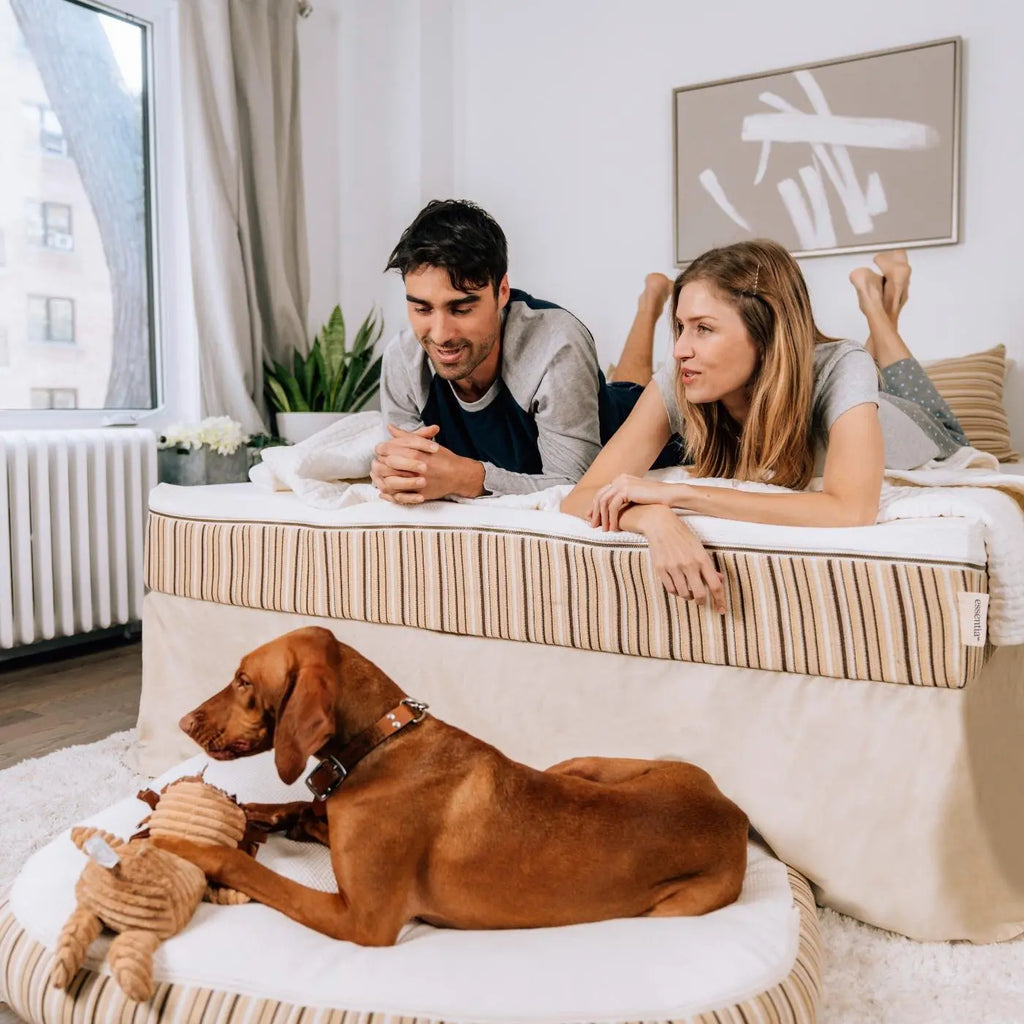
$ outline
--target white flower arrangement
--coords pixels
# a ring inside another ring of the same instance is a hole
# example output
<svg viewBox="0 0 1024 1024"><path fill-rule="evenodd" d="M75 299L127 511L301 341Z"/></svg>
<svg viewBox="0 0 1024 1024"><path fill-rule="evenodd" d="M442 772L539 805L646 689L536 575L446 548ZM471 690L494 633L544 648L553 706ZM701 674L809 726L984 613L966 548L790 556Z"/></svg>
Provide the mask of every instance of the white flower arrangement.
<svg viewBox="0 0 1024 1024"><path fill-rule="evenodd" d="M221 455L231 455L249 439L244 432L241 424L227 416L205 418L197 424L174 424L165 430L160 439L159 448L198 449L206 445Z"/></svg>

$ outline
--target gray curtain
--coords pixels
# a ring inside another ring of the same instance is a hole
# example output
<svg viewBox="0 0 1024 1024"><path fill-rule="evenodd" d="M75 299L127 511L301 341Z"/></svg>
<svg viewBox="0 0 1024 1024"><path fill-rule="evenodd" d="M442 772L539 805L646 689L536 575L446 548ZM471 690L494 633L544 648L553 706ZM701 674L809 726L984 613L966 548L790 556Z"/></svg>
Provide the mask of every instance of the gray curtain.
<svg viewBox="0 0 1024 1024"><path fill-rule="evenodd" d="M231 415L252 433L266 429L263 377L263 360L290 360L295 347L305 350L309 276L301 149L299 73L295 3L288 0L179 0L183 125L193 285L200 354L201 405L204 415Z"/></svg>

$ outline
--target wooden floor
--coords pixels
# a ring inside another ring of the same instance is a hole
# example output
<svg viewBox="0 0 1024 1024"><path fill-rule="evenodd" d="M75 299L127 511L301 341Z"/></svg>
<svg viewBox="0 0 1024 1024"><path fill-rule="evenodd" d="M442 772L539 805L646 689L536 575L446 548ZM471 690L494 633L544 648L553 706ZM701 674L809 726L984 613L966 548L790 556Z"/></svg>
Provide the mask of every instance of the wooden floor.
<svg viewBox="0 0 1024 1024"><path fill-rule="evenodd" d="M73 648L0 664L0 770L24 759L41 756L68 745L93 742L118 731L134 727L137 719L141 682L141 641L109 641L86 648ZM0 1024L20 1024L19 1018L4 1004L0 1002Z"/></svg>
<svg viewBox="0 0 1024 1024"><path fill-rule="evenodd" d="M84 649L68 648L23 660L0 663L0 770L26 758L37 757L66 746L91 742L136 725L141 687L141 641L116 640Z"/></svg>

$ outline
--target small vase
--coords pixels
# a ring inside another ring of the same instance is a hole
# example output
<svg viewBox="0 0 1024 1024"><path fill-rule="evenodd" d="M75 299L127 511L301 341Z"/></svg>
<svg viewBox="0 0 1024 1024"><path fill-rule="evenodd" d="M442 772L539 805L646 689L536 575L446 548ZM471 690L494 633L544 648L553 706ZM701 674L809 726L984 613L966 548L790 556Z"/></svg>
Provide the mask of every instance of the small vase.
<svg viewBox="0 0 1024 1024"><path fill-rule="evenodd" d="M233 454L223 455L206 446L196 449L171 447L158 450L159 481L186 486L241 482L247 481L249 462L248 450L243 444Z"/></svg>

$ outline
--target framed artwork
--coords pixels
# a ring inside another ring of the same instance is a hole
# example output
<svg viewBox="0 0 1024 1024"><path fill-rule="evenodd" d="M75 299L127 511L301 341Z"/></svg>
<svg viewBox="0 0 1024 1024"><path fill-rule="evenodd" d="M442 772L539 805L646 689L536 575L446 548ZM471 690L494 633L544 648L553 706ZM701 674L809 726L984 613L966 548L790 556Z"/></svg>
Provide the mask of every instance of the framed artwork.
<svg viewBox="0 0 1024 1024"><path fill-rule="evenodd" d="M950 38L881 52L674 89L675 219L676 262L682 267L707 249L754 237L772 237L798 257L958 242L961 38Z"/></svg>

